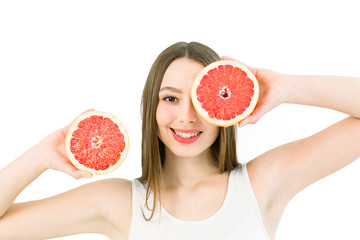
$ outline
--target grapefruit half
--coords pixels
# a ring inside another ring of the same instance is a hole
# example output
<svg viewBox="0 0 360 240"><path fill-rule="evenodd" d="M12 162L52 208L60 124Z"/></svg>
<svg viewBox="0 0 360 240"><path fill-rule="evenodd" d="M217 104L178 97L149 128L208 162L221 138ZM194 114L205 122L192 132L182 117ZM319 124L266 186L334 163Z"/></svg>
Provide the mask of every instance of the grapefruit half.
<svg viewBox="0 0 360 240"><path fill-rule="evenodd" d="M253 112L257 102L259 94L259 84L254 74L243 64L232 60L222 60L210 64L201 70L194 81L191 93L192 102L196 110L204 119L213 124L224 127L233 125L243 120Z"/></svg>
<svg viewBox="0 0 360 240"><path fill-rule="evenodd" d="M129 138L125 128L121 122L114 116L108 113L97 111L90 111L82 114L73 122L68 131L65 144L67 155L72 164L79 169L95 174L105 174L113 171L121 165L127 155L129 148Z"/></svg>

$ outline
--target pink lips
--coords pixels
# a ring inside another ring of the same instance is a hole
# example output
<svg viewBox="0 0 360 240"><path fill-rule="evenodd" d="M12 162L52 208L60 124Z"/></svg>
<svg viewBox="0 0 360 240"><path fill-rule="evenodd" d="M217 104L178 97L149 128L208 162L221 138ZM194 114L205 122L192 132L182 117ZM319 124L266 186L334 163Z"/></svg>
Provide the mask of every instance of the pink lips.
<svg viewBox="0 0 360 240"><path fill-rule="evenodd" d="M202 132L198 130L192 130L194 129L189 130L175 129L171 129L172 134L175 139L176 140L181 143L186 144L190 144L196 141L200 136ZM173 131L179 132L185 134L196 133L200 133L197 135L192 137L184 138L178 135Z"/></svg>

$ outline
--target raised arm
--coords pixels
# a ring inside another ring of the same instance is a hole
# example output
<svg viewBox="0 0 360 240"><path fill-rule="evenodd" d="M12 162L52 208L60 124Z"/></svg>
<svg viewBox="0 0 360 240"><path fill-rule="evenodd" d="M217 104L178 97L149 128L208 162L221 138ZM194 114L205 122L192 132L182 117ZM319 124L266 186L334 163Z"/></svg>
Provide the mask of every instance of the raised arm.
<svg viewBox="0 0 360 240"><path fill-rule="evenodd" d="M358 94L360 87L360 79L348 77L314 76L290 76L288 81L293 85L292 92L288 97L287 102L292 103L303 104L333 109L347 114L350 116L314 135L307 138L284 146L274 150L274 153L280 157L278 161L277 171L284 171L279 182L280 186L285 188L287 193L291 197L308 185L342 168L350 163L360 157L360 94ZM293 181L289 185L289 180Z"/></svg>
<svg viewBox="0 0 360 240"><path fill-rule="evenodd" d="M289 83L292 84L292 91L287 98L287 102L292 103L309 105L323 107L333 109L347 114L356 118L360 118L360 78L350 77L328 76L298 76L289 76Z"/></svg>
<svg viewBox="0 0 360 240"><path fill-rule="evenodd" d="M249 175L270 235L274 235L283 210L292 197L304 188L314 182L342 168L360 157L360 93L360 79L347 77L313 76L304 76L284 75L267 70L255 69L259 81L264 86L259 105L246 123L255 123L264 114L281 103L291 103L309 105L333 109L348 114L347 118L307 138L283 145L271 150L256 158L248 164Z"/></svg>
<svg viewBox="0 0 360 240"><path fill-rule="evenodd" d="M80 233L101 233L108 236L113 235L119 236L126 234L131 213L131 183L125 180L117 179L111 179L90 183L59 195L45 199L22 203L13 204L18 194L47 169L54 169L67 173L75 178L90 177L88 173L77 170L66 157L64 144L67 126L51 134L0 171L0 239L46 239Z"/></svg>
<svg viewBox="0 0 360 240"><path fill-rule="evenodd" d="M2 194L0 200L0 217L4 214L19 194L19 193L44 172L48 169L56 169L67 173L75 178L90 177L89 173L82 172L76 169L69 161L66 157L65 151L63 143L66 135L67 127L66 127L55 132L48 136L42 141L27 151L0 171L0 192L7 194Z"/></svg>

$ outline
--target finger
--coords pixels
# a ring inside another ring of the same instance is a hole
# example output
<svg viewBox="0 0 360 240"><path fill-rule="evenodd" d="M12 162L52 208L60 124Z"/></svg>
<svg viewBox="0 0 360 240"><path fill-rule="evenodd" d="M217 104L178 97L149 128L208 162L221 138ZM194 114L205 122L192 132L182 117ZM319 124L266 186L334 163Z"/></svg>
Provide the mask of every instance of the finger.
<svg viewBox="0 0 360 240"><path fill-rule="evenodd" d="M243 127L248 124L256 124L265 114L271 110L271 109L265 101L264 102L260 102L251 114L237 125L240 127Z"/></svg>
<svg viewBox="0 0 360 240"><path fill-rule="evenodd" d="M248 124L250 120L248 119L252 117L250 116L248 116L248 117L238 123L238 127L243 127Z"/></svg>
<svg viewBox="0 0 360 240"><path fill-rule="evenodd" d="M240 122L238 123L238 127L243 127L249 124L255 124L258 120L255 119L253 115L249 115L249 116Z"/></svg>
<svg viewBox="0 0 360 240"><path fill-rule="evenodd" d="M64 172L76 179L85 178L91 178L92 176L92 174L88 172L77 169L76 167L69 162L69 163L66 164L63 170L63 172Z"/></svg>
<svg viewBox="0 0 360 240"><path fill-rule="evenodd" d="M80 172L80 173L83 179L84 178L91 178L93 175L90 173L85 171L79 170L76 172Z"/></svg>
<svg viewBox="0 0 360 240"><path fill-rule="evenodd" d="M251 72L255 75L256 75L257 69L246 64L241 61L240 61L229 56L222 56L221 59L224 60L230 60L238 62L242 64L248 68L249 68Z"/></svg>
<svg viewBox="0 0 360 240"><path fill-rule="evenodd" d="M224 60L232 60L237 61L237 60L229 56L222 56L221 59Z"/></svg>

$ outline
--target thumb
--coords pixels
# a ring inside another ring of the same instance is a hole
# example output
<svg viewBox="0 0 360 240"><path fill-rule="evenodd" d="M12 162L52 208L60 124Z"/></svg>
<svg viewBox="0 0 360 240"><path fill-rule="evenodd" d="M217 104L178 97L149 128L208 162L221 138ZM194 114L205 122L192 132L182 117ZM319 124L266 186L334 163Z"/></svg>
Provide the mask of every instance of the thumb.
<svg viewBox="0 0 360 240"><path fill-rule="evenodd" d="M78 169L73 165L69 162L64 166L63 171L64 172L76 179L85 178L91 178L92 176L92 174L88 172L81 170Z"/></svg>
<svg viewBox="0 0 360 240"><path fill-rule="evenodd" d="M258 122L262 116L263 116L272 109L265 103L267 102L263 102L259 104L258 104L256 108L254 110L248 117L241 121L238 125L239 127L243 127L248 124L254 124Z"/></svg>

